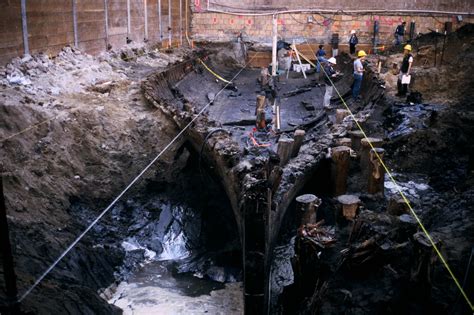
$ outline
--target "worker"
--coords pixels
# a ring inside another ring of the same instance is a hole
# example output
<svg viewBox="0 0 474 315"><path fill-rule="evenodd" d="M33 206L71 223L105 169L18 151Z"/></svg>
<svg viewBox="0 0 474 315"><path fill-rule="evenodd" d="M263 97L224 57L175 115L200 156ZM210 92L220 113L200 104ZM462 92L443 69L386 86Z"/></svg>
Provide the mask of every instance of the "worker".
<svg viewBox="0 0 474 315"><path fill-rule="evenodd" d="M355 30L351 30L351 35L349 40L350 52L351 55L355 54L356 48L357 43L358 45L358 39Z"/></svg>
<svg viewBox="0 0 474 315"><path fill-rule="evenodd" d="M404 96L406 95L408 90L408 86L410 82L410 77L406 77L406 76L410 76L413 61L413 57L411 53L412 48L410 44L408 44L404 46L404 56L400 70L399 77L397 82L397 86L398 90L397 96Z"/></svg>
<svg viewBox="0 0 474 315"><path fill-rule="evenodd" d="M354 62L354 80L352 92L353 97L355 101L360 101L360 96L359 96L362 83L363 74L365 70L364 70L362 62L364 61L367 55L364 50L360 50L357 55L358 57Z"/></svg>
<svg viewBox="0 0 474 315"><path fill-rule="evenodd" d="M405 31L406 22L404 21L399 25L398 25L395 31L395 45L399 46L402 42L403 43Z"/></svg>
<svg viewBox="0 0 474 315"><path fill-rule="evenodd" d="M316 72L319 73L320 71L321 63L326 63L327 61L326 57L325 59L326 53L323 45L319 45L319 49L316 53L316 57L318 62L317 63Z"/></svg>
<svg viewBox="0 0 474 315"><path fill-rule="evenodd" d="M334 67L337 63L336 58L332 57L327 60L327 62L324 67L325 76L324 81L326 86L324 98L323 103L324 107L328 109L330 108L330 100L332 96L333 92L334 89L333 84L339 76L339 72L335 71L333 65Z"/></svg>

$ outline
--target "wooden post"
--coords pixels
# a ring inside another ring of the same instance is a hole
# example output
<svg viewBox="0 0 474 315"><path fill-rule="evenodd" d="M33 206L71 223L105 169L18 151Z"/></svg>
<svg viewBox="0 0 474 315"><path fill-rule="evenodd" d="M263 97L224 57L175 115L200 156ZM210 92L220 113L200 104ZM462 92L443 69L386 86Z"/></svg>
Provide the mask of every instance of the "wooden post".
<svg viewBox="0 0 474 315"><path fill-rule="evenodd" d="M293 138L294 140L291 157L296 157L298 154L304 139L305 135L305 131L300 129L296 129L298 130L295 130Z"/></svg>
<svg viewBox="0 0 474 315"><path fill-rule="evenodd" d="M385 171L380 161L375 153L375 151L382 160L385 150L381 148L370 149L369 165L368 192L370 194L376 194L380 193L384 196L384 179Z"/></svg>
<svg viewBox="0 0 474 315"><path fill-rule="evenodd" d="M266 125L265 110L265 96L261 95L257 95L256 106L256 111L255 109L256 117L256 127L258 130L265 129Z"/></svg>
<svg viewBox="0 0 474 315"><path fill-rule="evenodd" d="M357 196L353 195L342 195L338 197L337 198L338 202L342 205L342 215L348 220L353 220L356 216L359 206L360 200Z"/></svg>
<svg viewBox="0 0 474 315"><path fill-rule="evenodd" d="M280 132L281 128L281 122L280 107L280 103L277 97L275 100L275 121L274 121L276 132Z"/></svg>
<svg viewBox="0 0 474 315"><path fill-rule="evenodd" d="M266 99L264 95L258 95L257 98L256 103L256 107L255 114L257 114L259 109L265 109L265 101Z"/></svg>
<svg viewBox="0 0 474 315"><path fill-rule="evenodd" d="M290 138L280 138L278 142L278 146L277 153L279 155L280 159L280 166L282 166L286 165L289 160L291 156L294 140Z"/></svg>
<svg viewBox="0 0 474 315"><path fill-rule="evenodd" d="M407 214L410 212L408 206L402 197L398 195L394 196L392 196L389 201L387 208L387 212L392 215L401 216L399 215Z"/></svg>
<svg viewBox="0 0 474 315"><path fill-rule="evenodd" d="M350 112L347 110L341 109L337 109L336 112L336 124L341 124L343 122L344 118L350 115Z"/></svg>
<svg viewBox="0 0 474 315"><path fill-rule="evenodd" d="M362 132L358 130L353 130L355 131L350 131L348 132L350 136L352 145L351 144L351 148L359 154L360 154L360 152L361 140L364 136Z"/></svg>
<svg viewBox="0 0 474 315"><path fill-rule="evenodd" d="M352 147L352 143L350 138L345 138L339 138L335 139L335 142L336 146L343 146Z"/></svg>
<svg viewBox="0 0 474 315"><path fill-rule="evenodd" d="M338 147L332 148L331 155L332 160L331 167L331 176L334 193L336 197L345 193L347 189L347 180L349 168L350 148L345 146L340 146Z"/></svg>
<svg viewBox="0 0 474 315"><path fill-rule="evenodd" d="M0 247L1 255L3 263L3 272L5 283L5 291L7 299L13 311L19 306L16 304L17 298L17 294L16 277L14 268L14 264L10 240L9 233L6 209L5 200L3 190L3 185L2 178L0 175Z"/></svg>
<svg viewBox="0 0 474 315"><path fill-rule="evenodd" d="M413 235L414 251L414 262L411 269L411 280L416 286L423 298L430 298L432 285L431 284L433 266L437 259L437 255L431 243L423 232L418 232ZM439 246L441 240L435 235L431 233L431 238L436 246Z"/></svg>
<svg viewBox="0 0 474 315"><path fill-rule="evenodd" d="M302 219L301 225L312 224L316 223L317 215L317 210L321 203L321 199L312 194L307 194L296 197L296 199L298 206L296 206L304 212Z"/></svg>
<svg viewBox="0 0 474 315"><path fill-rule="evenodd" d="M412 237L414 233L416 233L418 227L418 223L414 217L412 215L408 214L402 214L398 219L397 225L398 229L398 235L399 239L408 239Z"/></svg>
<svg viewBox="0 0 474 315"><path fill-rule="evenodd" d="M272 22L272 76L276 76L277 72L277 36L278 28L277 19L277 15L273 15Z"/></svg>
<svg viewBox="0 0 474 315"><path fill-rule="evenodd" d="M265 110L260 108L258 110L257 108L256 122L256 126L257 130L265 130L266 126Z"/></svg>
<svg viewBox="0 0 474 315"><path fill-rule="evenodd" d="M262 68L260 74L260 80L261 88L264 89L268 87L269 83L269 75L268 68Z"/></svg>
<svg viewBox="0 0 474 315"><path fill-rule="evenodd" d="M364 138L361 140L360 155L360 168L365 177L366 176L369 168L369 152L371 149L369 142L370 141L375 148L381 147L383 143L383 140L379 138L374 138L370 137L368 138Z"/></svg>

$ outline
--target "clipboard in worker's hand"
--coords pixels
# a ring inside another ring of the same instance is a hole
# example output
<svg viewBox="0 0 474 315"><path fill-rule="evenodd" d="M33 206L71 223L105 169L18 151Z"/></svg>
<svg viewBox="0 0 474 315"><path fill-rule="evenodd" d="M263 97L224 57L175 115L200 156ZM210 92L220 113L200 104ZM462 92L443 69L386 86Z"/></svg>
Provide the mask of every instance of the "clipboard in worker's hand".
<svg viewBox="0 0 474 315"><path fill-rule="evenodd" d="M411 75L402 75L402 84L410 84L411 80Z"/></svg>

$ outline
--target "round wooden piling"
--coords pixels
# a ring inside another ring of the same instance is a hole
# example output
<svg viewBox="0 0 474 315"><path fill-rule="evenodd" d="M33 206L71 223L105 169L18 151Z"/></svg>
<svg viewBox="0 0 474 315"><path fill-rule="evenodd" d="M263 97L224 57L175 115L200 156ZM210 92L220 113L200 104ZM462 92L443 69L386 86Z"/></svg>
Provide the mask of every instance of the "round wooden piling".
<svg viewBox="0 0 474 315"><path fill-rule="evenodd" d="M305 135L305 131L300 129L296 129L298 130L295 130L293 138L294 140L291 157L296 157L298 154L304 139Z"/></svg>
<svg viewBox="0 0 474 315"><path fill-rule="evenodd" d="M352 142L351 148L359 154L361 144L361 140L364 136L362 132L359 130L355 130L353 131L349 131L348 133L351 139L351 144Z"/></svg>
<svg viewBox="0 0 474 315"><path fill-rule="evenodd" d="M381 148L370 149L369 157L369 161L368 184L368 194L380 194L384 195L384 180L385 170L381 164L380 160L376 157L375 151L382 160L384 155L385 150Z"/></svg>
<svg viewBox="0 0 474 315"><path fill-rule="evenodd" d="M357 196L353 195L342 195L337 197L338 202L341 204L342 208L342 214L346 220L352 220L356 217L360 202L360 200Z"/></svg>
<svg viewBox="0 0 474 315"><path fill-rule="evenodd" d="M341 124L343 122L344 118L350 115L350 112L347 110L341 109L337 109L336 112L336 124Z"/></svg>
<svg viewBox="0 0 474 315"><path fill-rule="evenodd" d="M302 219L301 225L312 224L316 223L317 215L317 210L321 203L321 199L312 194L307 194L296 197L298 210L299 209L304 212Z"/></svg>
<svg viewBox="0 0 474 315"><path fill-rule="evenodd" d="M335 139L335 142L336 146L346 146L352 148L352 142L350 138L349 138L343 137L345 138L339 138Z"/></svg>
<svg viewBox="0 0 474 315"><path fill-rule="evenodd" d="M332 161L331 166L331 177L332 181L333 189L335 196L341 195L345 193L347 189L347 180L349 168L350 156L350 148L345 146L340 146L331 149L331 157Z"/></svg>
<svg viewBox="0 0 474 315"><path fill-rule="evenodd" d="M373 147L378 148L382 146L383 142L383 140L379 138L367 137L369 138L365 138L361 139L360 154L360 168L362 172L364 177L367 177L367 175L369 167L369 152L372 148L368 142L372 143Z"/></svg>
<svg viewBox="0 0 474 315"><path fill-rule="evenodd" d="M280 138L278 142L277 154L279 155L280 159L280 166L282 166L286 165L289 160L291 156L293 144L294 144L294 140L290 138Z"/></svg>

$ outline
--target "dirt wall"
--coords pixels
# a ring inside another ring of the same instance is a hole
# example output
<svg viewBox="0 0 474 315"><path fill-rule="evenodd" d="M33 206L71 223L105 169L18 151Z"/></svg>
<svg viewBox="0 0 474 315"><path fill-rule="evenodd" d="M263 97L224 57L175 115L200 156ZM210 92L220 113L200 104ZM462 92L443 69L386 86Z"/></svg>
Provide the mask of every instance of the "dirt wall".
<svg viewBox="0 0 474 315"><path fill-rule="evenodd" d="M106 49L108 45L116 48L126 44L127 34L130 39L136 42L143 42L146 38L153 43L163 39L163 44L169 45L170 41L174 46L183 42L185 22L185 0L130 0L130 29L128 33L127 12L127 0L38 0L36 1L26 1L26 14L27 36L30 53L44 52L54 55L58 53L63 46L75 44L74 21L74 3L76 9L77 33L78 47L85 52L92 54L97 54ZM21 0L6 0L0 2L0 64L5 64L12 58L26 53L23 38ZM161 20L159 16L159 4L161 8ZM160 37L160 22L162 30Z"/></svg>

